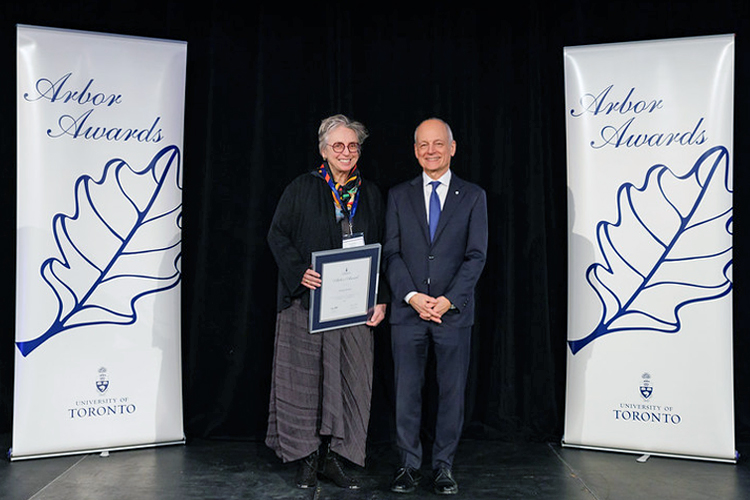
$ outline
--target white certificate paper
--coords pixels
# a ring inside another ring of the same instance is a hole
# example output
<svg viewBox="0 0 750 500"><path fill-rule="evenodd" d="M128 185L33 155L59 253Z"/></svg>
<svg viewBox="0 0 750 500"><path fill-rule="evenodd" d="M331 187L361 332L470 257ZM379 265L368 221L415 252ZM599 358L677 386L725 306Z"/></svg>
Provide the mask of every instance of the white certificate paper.
<svg viewBox="0 0 750 500"><path fill-rule="evenodd" d="M368 313L368 299L371 259L367 257L353 260L323 264L321 276L322 282L320 298L320 320L325 322L360 316Z"/></svg>

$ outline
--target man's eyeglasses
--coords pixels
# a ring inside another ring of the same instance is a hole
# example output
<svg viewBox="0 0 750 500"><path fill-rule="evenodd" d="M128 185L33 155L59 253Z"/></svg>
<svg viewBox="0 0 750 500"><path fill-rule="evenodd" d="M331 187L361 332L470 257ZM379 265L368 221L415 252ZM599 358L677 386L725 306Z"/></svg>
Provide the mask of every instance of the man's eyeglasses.
<svg viewBox="0 0 750 500"><path fill-rule="evenodd" d="M347 145L341 142L337 142L333 144L328 144L334 152L338 153L342 153L346 147L350 153L357 153L361 151L361 144L352 142Z"/></svg>

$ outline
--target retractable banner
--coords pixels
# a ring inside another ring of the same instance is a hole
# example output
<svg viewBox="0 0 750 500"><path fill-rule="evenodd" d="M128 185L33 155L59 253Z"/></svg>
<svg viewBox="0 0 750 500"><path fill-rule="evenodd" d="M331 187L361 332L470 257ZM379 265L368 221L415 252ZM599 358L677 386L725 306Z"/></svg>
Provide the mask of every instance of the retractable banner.
<svg viewBox="0 0 750 500"><path fill-rule="evenodd" d="M17 26L17 247L14 409L11 460L184 442L182 415L180 321L182 166L186 57L187 43L28 26Z"/></svg>
<svg viewBox="0 0 750 500"><path fill-rule="evenodd" d="M569 236L569 305L566 404L564 446L731 462L736 461L734 435L732 331L732 246L733 214L732 195L734 35L713 36L564 48L568 178Z"/></svg>

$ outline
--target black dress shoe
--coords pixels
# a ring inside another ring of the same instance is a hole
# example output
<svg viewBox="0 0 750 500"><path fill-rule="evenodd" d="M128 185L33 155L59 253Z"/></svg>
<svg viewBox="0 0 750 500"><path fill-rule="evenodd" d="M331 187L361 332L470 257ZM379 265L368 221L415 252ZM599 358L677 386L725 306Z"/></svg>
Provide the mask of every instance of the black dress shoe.
<svg viewBox="0 0 750 500"><path fill-rule="evenodd" d="M452 473L450 469L446 467L442 467L435 470L434 477L434 491L438 494L458 494L458 486L452 475Z"/></svg>
<svg viewBox="0 0 750 500"><path fill-rule="evenodd" d="M398 493L410 493L414 491L419 484L421 477L419 470L408 466L399 468L396 472L393 480L391 484L391 491Z"/></svg>
<svg viewBox="0 0 750 500"><path fill-rule="evenodd" d="M306 489L307 488L315 488L317 484L318 451L300 460L295 480L298 488Z"/></svg>
<svg viewBox="0 0 750 500"><path fill-rule="evenodd" d="M332 481L341 488L356 489L360 488L358 481L353 477L347 474L343 466L336 453L328 450L326 457L320 471L321 475Z"/></svg>

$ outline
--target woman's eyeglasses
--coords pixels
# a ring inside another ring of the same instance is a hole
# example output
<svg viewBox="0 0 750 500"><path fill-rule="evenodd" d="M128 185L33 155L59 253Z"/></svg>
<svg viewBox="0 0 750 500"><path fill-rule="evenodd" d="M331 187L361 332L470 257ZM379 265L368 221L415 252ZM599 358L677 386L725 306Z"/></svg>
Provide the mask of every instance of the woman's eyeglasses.
<svg viewBox="0 0 750 500"><path fill-rule="evenodd" d="M333 144L328 144L334 152L338 153L342 153L346 147L350 153L359 153L361 150L361 144L352 142L347 145L341 142L337 142Z"/></svg>

